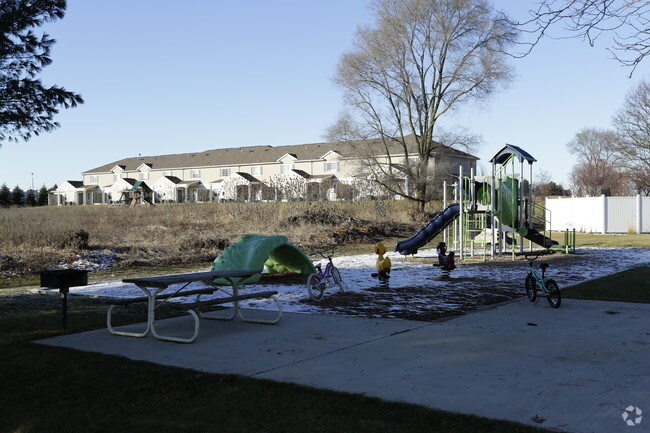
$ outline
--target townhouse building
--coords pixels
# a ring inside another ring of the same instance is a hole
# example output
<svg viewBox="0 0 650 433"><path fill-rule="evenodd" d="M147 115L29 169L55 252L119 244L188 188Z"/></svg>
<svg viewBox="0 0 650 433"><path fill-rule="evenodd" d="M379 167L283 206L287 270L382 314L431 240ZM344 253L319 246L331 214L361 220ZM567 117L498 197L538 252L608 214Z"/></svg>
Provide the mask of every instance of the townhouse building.
<svg viewBox="0 0 650 433"><path fill-rule="evenodd" d="M68 181L61 184L51 198L51 204L72 204L85 205L127 203L138 197L153 203L163 203L280 200L332 200L376 196L382 196L381 191L375 191L361 163L358 142L333 142L278 146L263 145L246 147L214 149L201 152L131 157L108 163L82 173L82 181ZM463 166L464 170L475 168L478 157L444 146L431 160L433 166ZM417 157L405 155L396 144L388 147L383 143L376 148L378 161L387 160L413 164L417 163Z"/></svg>

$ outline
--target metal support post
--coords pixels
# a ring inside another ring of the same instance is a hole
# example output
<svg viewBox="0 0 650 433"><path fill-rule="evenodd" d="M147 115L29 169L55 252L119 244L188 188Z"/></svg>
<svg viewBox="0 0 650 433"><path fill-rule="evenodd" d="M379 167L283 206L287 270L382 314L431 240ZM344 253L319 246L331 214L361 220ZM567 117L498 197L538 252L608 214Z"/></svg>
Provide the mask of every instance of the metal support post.
<svg viewBox="0 0 650 433"><path fill-rule="evenodd" d="M459 252L461 261L464 260L464 207L464 189L463 168L460 164L459 169L460 186L459 189L460 198L459 205L460 203L459 224L459 235L460 245Z"/></svg>
<svg viewBox="0 0 650 433"><path fill-rule="evenodd" d="M447 182L443 180L443 210L446 209L447 205ZM448 228L443 229L443 243L444 241L447 246L448 244Z"/></svg>
<svg viewBox="0 0 650 433"><path fill-rule="evenodd" d="M496 164L494 161L492 164L492 174L490 180L490 195L491 231L491 258L494 259L496 247L496 238L495 215L495 178L496 174L495 172L496 168Z"/></svg>

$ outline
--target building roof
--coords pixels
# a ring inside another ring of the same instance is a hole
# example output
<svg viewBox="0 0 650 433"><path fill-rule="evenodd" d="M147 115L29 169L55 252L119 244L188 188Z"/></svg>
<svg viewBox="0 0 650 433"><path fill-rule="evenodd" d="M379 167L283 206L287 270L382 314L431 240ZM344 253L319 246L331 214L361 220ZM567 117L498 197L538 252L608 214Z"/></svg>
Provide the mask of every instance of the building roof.
<svg viewBox="0 0 650 433"><path fill-rule="evenodd" d="M84 172L83 174L100 173L107 173L117 166L123 167L125 171L136 171L143 163L156 170L219 166L249 165L273 162L277 161L285 155L290 154L300 160L316 160L333 150L345 158L358 156L359 154L355 147L362 142L356 142L337 142L276 146L264 145L235 148L214 149L200 152L151 156L142 156L127 158L109 163ZM374 147L375 154L385 154L386 147L378 140L368 140L365 144ZM477 160L477 157L453 148L447 148L450 155L463 157ZM389 151L394 154L402 153L397 142L388 144Z"/></svg>
<svg viewBox="0 0 650 433"><path fill-rule="evenodd" d="M244 172L236 172L237 176L238 175L247 181L251 183L262 183L260 180L249 174Z"/></svg>
<svg viewBox="0 0 650 433"><path fill-rule="evenodd" d="M173 183L175 184L179 184L181 181L182 183L181 179L175 176L162 176L167 179Z"/></svg>
<svg viewBox="0 0 650 433"><path fill-rule="evenodd" d="M526 161L530 164L537 161L534 157L524 150L517 146L509 144L507 144L491 158L490 162L494 164L502 164L506 162L510 155L515 155L518 159L520 163Z"/></svg>
<svg viewBox="0 0 650 433"><path fill-rule="evenodd" d="M303 170L297 169L292 169L293 172L306 179L309 179L311 175Z"/></svg>

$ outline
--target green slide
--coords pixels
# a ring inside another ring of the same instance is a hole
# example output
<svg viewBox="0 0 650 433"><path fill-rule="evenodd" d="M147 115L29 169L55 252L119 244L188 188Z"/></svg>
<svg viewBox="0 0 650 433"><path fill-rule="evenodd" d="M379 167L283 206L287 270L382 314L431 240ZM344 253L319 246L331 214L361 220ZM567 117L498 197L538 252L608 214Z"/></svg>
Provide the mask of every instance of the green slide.
<svg viewBox="0 0 650 433"><path fill-rule="evenodd" d="M519 184L517 180L506 175L499 184L497 192L501 205L502 224L515 228L518 222L518 192Z"/></svg>
<svg viewBox="0 0 650 433"><path fill-rule="evenodd" d="M518 233L525 238L545 248L549 248L560 245L557 241L551 239L545 236L541 233L534 229L523 228L518 230Z"/></svg>
<svg viewBox="0 0 650 433"><path fill-rule="evenodd" d="M502 223L512 227L517 227L518 223L518 181L506 175L501 183L498 191L502 196ZM553 246L557 246L558 242L551 239L545 236L533 228L522 228L516 231L525 238L545 248L549 248Z"/></svg>
<svg viewBox="0 0 650 433"><path fill-rule="evenodd" d="M303 251L288 241L287 237L279 235L273 236L241 235L238 241L227 248L212 262L211 271L234 270L265 270L270 273L291 272L305 274L310 274L316 272L313 263ZM247 279L246 283L257 283L260 279L260 275L256 274ZM224 280L217 279L213 282L219 284L230 284Z"/></svg>

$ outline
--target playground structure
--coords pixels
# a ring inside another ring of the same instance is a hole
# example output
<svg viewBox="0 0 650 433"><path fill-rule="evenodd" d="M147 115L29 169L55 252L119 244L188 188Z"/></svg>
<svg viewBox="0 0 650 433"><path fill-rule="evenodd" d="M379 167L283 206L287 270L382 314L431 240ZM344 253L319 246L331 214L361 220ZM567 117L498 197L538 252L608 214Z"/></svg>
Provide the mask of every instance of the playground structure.
<svg viewBox="0 0 650 433"><path fill-rule="evenodd" d="M449 185L443 183L443 211L438 214L423 227L412 237L396 244L395 250L403 255L417 254L418 249L430 242L436 236L443 232L443 240L452 250L457 251L457 256L460 260L493 258L497 255L503 255L509 248L514 260L517 251L524 253L524 239L529 240L529 247L532 251L534 244L548 250L568 252L575 250L575 233L565 232L563 246L551 238L551 224L550 213L542 206L535 203L532 197L532 164L537 161L529 153L514 145L507 144L491 158L492 172L491 176L476 176L472 168L468 177L463 175L463 166L459 167L458 181ZM453 189L453 201L449 204L447 194L449 188ZM528 163L528 177L525 172L525 163Z"/></svg>
<svg viewBox="0 0 650 433"><path fill-rule="evenodd" d="M140 204L155 206L151 199L153 192L151 188L143 181L136 181L132 187L121 192L121 196L117 203L127 204L128 206L133 207Z"/></svg>

